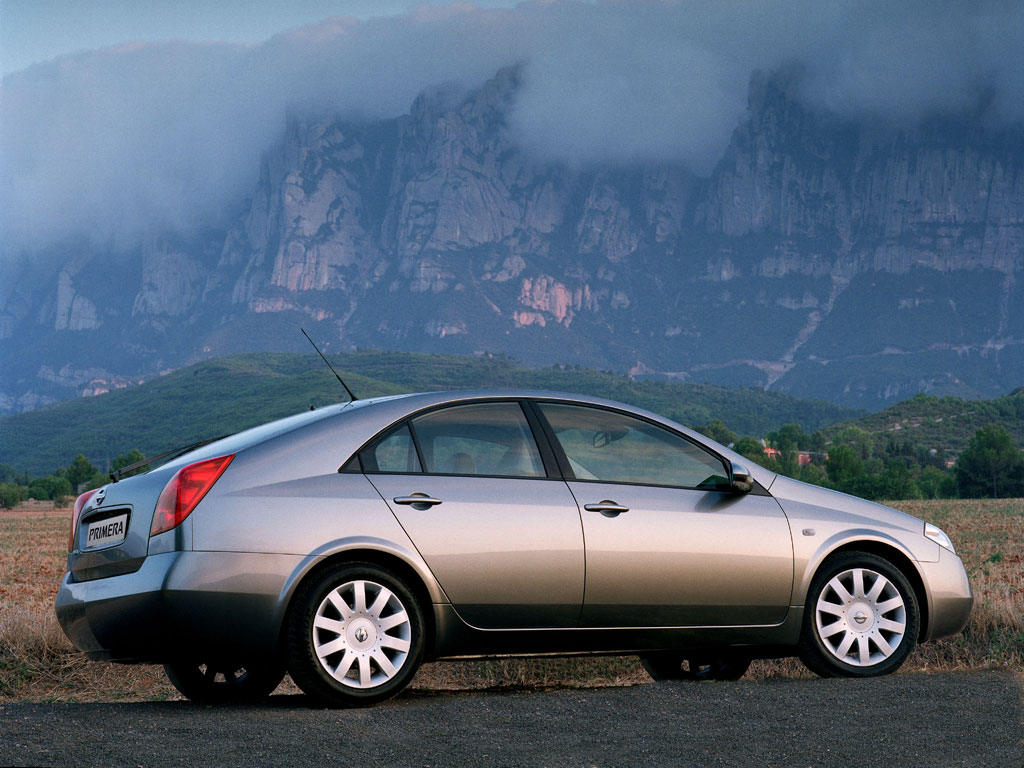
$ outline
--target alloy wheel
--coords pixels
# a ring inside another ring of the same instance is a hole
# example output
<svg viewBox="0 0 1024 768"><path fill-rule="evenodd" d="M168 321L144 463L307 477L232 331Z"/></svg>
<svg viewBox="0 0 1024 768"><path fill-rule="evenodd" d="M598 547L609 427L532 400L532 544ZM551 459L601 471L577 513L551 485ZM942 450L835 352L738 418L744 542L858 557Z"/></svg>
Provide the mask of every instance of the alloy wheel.
<svg viewBox="0 0 1024 768"><path fill-rule="evenodd" d="M409 614L399 597L385 586L374 581L362 579L344 583L327 593L317 609L313 621L312 645L319 662L332 678L349 688L368 689L385 684L397 675L407 660L411 646L412 628Z"/></svg>
<svg viewBox="0 0 1024 768"><path fill-rule="evenodd" d="M870 568L854 567L840 572L831 578L819 594L815 608L816 631L824 647L840 661L851 666L866 667L878 664L889 658L896 652L907 631L907 608L899 590L886 576Z"/></svg>

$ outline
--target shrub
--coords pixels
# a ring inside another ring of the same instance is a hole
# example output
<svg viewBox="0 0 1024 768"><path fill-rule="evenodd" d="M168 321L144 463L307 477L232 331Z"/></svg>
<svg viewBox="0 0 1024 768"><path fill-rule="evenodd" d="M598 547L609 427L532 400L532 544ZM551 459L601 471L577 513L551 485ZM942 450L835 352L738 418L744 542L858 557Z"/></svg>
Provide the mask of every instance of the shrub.
<svg viewBox="0 0 1024 768"><path fill-rule="evenodd" d="M23 499L23 490L21 486L15 483L0 483L0 508L10 509L18 505Z"/></svg>

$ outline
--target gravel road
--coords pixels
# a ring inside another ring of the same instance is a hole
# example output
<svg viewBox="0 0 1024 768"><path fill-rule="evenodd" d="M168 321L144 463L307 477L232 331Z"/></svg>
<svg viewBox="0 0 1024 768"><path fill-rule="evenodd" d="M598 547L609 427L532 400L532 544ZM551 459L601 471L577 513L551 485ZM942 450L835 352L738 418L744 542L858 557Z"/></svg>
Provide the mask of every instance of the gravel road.
<svg viewBox="0 0 1024 768"><path fill-rule="evenodd" d="M376 708L361 710L312 710L300 695L274 696L261 706L214 708L179 702L128 704L0 704L0 764L22 766L147 766L211 765L219 768L286 765L401 766L776 766L899 766L975 766L989 768L1024 766L1022 690L1019 676L1003 672L924 674L908 674L870 680L789 680L725 683L662 683L623 688L491 693L410 693Z"/></svg>

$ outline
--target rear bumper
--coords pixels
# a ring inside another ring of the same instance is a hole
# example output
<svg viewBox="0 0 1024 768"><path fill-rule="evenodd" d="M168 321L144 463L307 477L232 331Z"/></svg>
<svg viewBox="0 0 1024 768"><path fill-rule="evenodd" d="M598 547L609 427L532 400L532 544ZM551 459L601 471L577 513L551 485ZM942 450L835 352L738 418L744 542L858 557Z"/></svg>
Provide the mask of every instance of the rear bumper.
<svg viewBox="0 0 1024 768"><path fill-rule="evenodd" d="M973 604L973 596L968 577L962 562L958 556L939 546L939 557L936 563L919 562L920 567L929 590L930 606L927 634L922 640L927 641L957 634L966 626Z"/></svg>
<svg viewBox="0 0 1024 768"><path fill-rule="evenodd" d="M299 568L302 556L217 552L171 552L148 557L137 572L79 583L65 573L55 603L58 621L73 644L93 660L162 663L192 652L268 654L276 652L283 620L285 592L290 578Z"/></svg>

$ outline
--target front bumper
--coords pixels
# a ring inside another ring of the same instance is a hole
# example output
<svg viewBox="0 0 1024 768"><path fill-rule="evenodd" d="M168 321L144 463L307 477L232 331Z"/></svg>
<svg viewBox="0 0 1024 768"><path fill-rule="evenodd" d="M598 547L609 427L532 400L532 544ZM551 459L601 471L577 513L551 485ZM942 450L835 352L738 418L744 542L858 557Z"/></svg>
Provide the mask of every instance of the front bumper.
<svg viewBox="0 0 1024 768"><path fill-rule="evenodd" d="M149 556L137 572L88 581L75 581L70 573L65 573L55 603L58 621L73 644L91 659L127 662L163 663L190 653L227 653L268 654L277 650L284 613L284 594L290 578L300 567L302 556L219 552L173 552Z"/></svg>
<svg viewBox="0 0 1024 768"><path fill-rule="evenodd" d="M939 547L939 559L935 562L918 562L928 589L930 600L929 613L926 634L921 640L928 641L959 633L966 626L973 604L973 596L966 570L959 557L946 549Z"/></svg>

